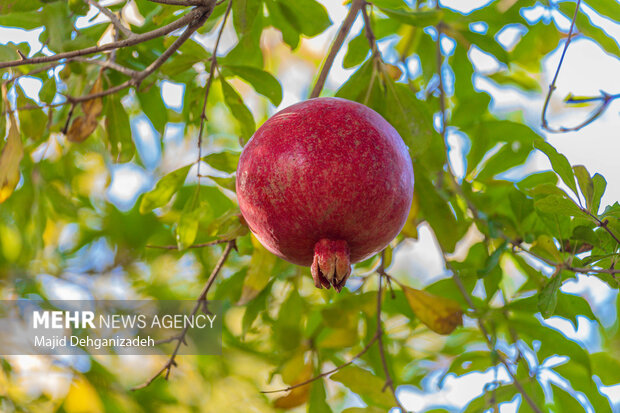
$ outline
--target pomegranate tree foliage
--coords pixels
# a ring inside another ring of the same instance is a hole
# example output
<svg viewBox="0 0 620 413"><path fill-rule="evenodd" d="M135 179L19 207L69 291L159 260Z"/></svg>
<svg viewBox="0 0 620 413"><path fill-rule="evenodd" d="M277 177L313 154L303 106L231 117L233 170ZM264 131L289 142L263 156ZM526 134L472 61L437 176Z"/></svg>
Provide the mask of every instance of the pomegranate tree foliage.
<svg viewBox="0 0 620 413"><path fill-rule="evenodd" d="M204 411L266 411L295 408L311 412L362 411L351 407L350 391L370 407L363 411L384 411L397 404L384 384L390 379L407 408L407 390L433 392L456 377L467 376L457 385L467 393L470 372L488 372L483 394L473 393L465 411L480 412L511 400L521 411L610 412L615 409L600 387L620 383L618 320L602 325L591 305L598 298L564 292L561 287L579 277L597 278L616 291L620 205L600 205L607 180L575 164L547 144L537 125L526 125L516 113L499 117L488 110L492 97L472 86L476 76L523 93L545 94L549 85L539 83L543 58L566 41L565 25L556 26L554 19L525 20L523 10L537 6L547 15L573 17L574 2L494 1L468 14L427 3L375 0L365 6L370 29L350 34L342 48L345 67L355 69L348 81L322 92L365 103L393 124L410 148L416 178L414 203L407 225L384 253L355 266L349 286L339 293L314 288L307 268L296 267L273 256L256 243L240 220L234 193L234 173L242 145L283 99L282 86L311 88L312 78L300 79L310 66L316 73L327 55L311 51L303 41L343 22L332 22L324 6L313 0L232 0L232 16L227 16L228 1L218 2L206 19L189 19L175 31L144 40L139 36L184 18L197 7L214 7L211 2L128 0L103 3L120 24L84 19L95 1L11 0L0 3L0 26L38 31L43 50L30 50L27 43L0 45L0 62L53 55L127 39L129 43L112 51L1 69L3 86L0 169L0 273L2 298L52 298L58 285L79 287L98 298L195 299L225 246L202 244L235 239L237 250L231 253L207 297L225 302L224 356L179 357L168 382L159 377L142 390L130 391L163 366L165 358L42 359L36 369L16 357L3 358L0 376L0 410L81 411L87 402L92 411L162 411L194 409ZM446 260L446 270L427 286L406 268L391 272L391 263L405 242L415 249L420 224L431 229ZM153 179L153 188L121 206L107 190L119 165L133 165ZM455 177L447 160L441 122L442 100L448 133L459 132L465 142L465 177ZM580 11L574 31L593 40L610 55L619 56L618 43ZM569 320L575 328L590 319L595 345L589 349L544 322L551 317ZM504 172L523 165L536 150L546 154L553 169L506 180ZM185 87L180 110L164 105L161 90L166 81ZM480 73L471 62L474 48L494 57L500 64L496 73ZM195 177L205 84L210 84L203 135L200 190ZM307 380L352 359L354 363L288 393L261 394ZM620 15L616 1L590 0L586 4L608 19ZM235 43L213 61L211 53L225 15L228 19L222 42ZM160 157L150 152L137 123L149 120ZM153 70L151 65L174 46L188 24L196 31ZM500 45L497 34L509 27L519 28L515 45ZM292 64L306 67L291 81L279 82ZM451 42L437 55L436 28ZM43 375L59 382L56 392L34 379ZM37 79L42 86L35 96L26 79ZM376 328L379 307L384 329ZM79 100L87 94L99 94L95 99ZM384 292L377 307L377 290ZM432 411L451 411L439 405Z"/></svg>

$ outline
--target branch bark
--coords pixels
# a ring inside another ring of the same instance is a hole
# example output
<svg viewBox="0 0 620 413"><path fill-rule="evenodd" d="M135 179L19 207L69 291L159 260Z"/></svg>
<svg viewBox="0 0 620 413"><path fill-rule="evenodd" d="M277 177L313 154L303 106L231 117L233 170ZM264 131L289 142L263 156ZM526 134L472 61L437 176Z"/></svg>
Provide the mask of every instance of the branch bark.
<svg viewBox="0 0 620 413"><path fill-rule="evenodd" d="M135 35L130 29L126 27L116 15L111 11L97 2L93 0L86 0L87 3L95 7L102 13L107 17L117 30L121 32L128 38L134 37Z"/></svg>
<svg viewBox="0 0 620 413"><path fill-rule="evenodd" d="M193 26L200 22L202 24L211 13L215 4L215 0L210 0L207 6L197 7L179 19L167 25L143 34L136 35L130 38L113 42L100 46L94 46L83 49L56 54L49 56L42 56L6 62L0 62L0 69L5 68L31 64L52 62L75 57L95 54L135 45L166 35L178 29L188 26Z"/></svg>
<svg viewBox="0 0 620 413"><path fill-rule="evenodd" d="M333 64L335 58L342 46L360 9L364 6L364 0L353 0L348 13L339 30L331 46L330 51L323 65L318 78L310 95L309 98L315 98L319 96L321 91L323 88L329 72Z"/></svg>

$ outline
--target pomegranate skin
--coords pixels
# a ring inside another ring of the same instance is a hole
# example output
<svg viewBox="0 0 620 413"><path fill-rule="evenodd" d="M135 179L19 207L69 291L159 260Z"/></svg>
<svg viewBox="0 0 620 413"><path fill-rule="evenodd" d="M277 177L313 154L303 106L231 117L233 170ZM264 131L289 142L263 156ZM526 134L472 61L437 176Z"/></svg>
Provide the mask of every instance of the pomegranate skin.
<svg viewBox="0 0 620 413"><path fill-rule="evenodd" d="M338 98L316 98L293 105L275 114L258 129L244 148L238 164L236 188L240 209L251 230L264 247L276 255L294 264L312 266L316 287L333 285L339 292L350 272L340 274L337 280L318 280L315 271L316 261L326 262L325 254L330 255L329 248L320 245L338 245L340 261L346 253L351 263L359 262L382 250L402 229L411 207L414 179L411 160L407 148L396 130L379 114L362 104ZM342 263L334 260L329 270L342 271Z"/></svg>

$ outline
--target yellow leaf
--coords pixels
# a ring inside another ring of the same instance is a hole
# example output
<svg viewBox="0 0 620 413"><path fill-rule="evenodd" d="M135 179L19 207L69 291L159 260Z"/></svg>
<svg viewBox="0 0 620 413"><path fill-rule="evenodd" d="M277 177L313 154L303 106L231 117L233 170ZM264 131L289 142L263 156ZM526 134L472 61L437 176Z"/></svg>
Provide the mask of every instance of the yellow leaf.
<svg viewBox="0 0 620 413"><path fill-rule="evenodd" d="M73 121L69 130L67 134L67 138L69 141L78 143L83 141L92 134L95 130L98 124L97 119L83 116L77 118Z"/></svg>
<svg viewBox="0 0 620 413"><path fill-rule="evenodd" d="M302 352L290 360L283 368L281 373L284 381L290 385L301 383L312 378L313 370L312 363L304 364L304 353ZM292 390L285 396L279 398L274 401L274 407L282 409L291 409L304 404L308 401L310 393L310 385L308 384L296 388Z"/></svg>
<svg viewBox="0 0 620 413"><path fill-rule="evenodd" d="M101 114L103 107L102 98L94 98L86 101L82 103L82 107L84 115L77 118L73 121L67 135L67 139L72 142L81 142L83 141L94 132L98 124L97 117ZM89 94L95 94L101 92L103 89L102 85L103 85L101 76L99 76L95 82Z"/></svg>
<svg viewBox="0 0 620 413"><path fill-rule="evenodd" d="M462 325L462 311L459 304L453 300L437 296L424 291L408 287L403 287L405 295L410 306L420 321L434 331L440 334L449 334L458 326Z"/></svg>
<svg viewBox="0 0 620 413"><path fill-rule="evenodd" d="M419 204L416 193L414 193L413 196L411 208L406 222L403 228L402 228L401 232L405 237L417 239L418 238L417 225L417 218L419 214Z"/></svg>
<svg viewBox="0 0 620 413"><path fill-rule="evenodd" d="M0 203L4 202L13 192L19 181L20 176L19 171L19 164L23 156L23 149L20 134L13 114L11 112L10 117L10 127L6 143L0 153Z"/></svg>
<svg viewBox="0 0 620 413"><path fill-rule="evenodd" d="M238 303L240 305L245 305L256 297L267 285L272 275L272 271L276 261L276 256L265 249L252 234L252 242L254 249L247 274L244 280L241 297Z"/></svg>
<svg viewBox="0 0 620 413"><path fill-rule="evenodd" d="M94 387L83 377L77 377L73 382L65 399L63 407L67 413L94 413L103 412L103 405Z"/></svg>

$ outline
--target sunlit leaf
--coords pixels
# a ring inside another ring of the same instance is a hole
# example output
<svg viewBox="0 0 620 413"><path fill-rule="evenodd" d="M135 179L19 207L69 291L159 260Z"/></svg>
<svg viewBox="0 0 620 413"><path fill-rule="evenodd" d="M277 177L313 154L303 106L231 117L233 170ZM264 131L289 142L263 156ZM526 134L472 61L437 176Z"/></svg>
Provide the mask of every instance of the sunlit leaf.
<svg viewBox="0 0 620 413"><path fill-rule="evenodd" d="M246 304L256 297L265 287L274 275L272 272L277 257L268 251L252 235L252 242L254 249L247 274L243 284L242 295L238 303L240 306Z"/></svg>
<svg viewBox="0 0 620 413"><path fill-rule="evenodd" d="M243 79L253 86L256 91L269 99L276 107L282 102L282 88L278 80L271 74L263 70L249 66L239 66L229 65L225 67L235 75L236 75Z"/></svg>
<svg viewBox="0 0 620 413"><path fill-rule="evenodd" d="M118 162L127 162L134 156L135 148L132 138L132 133L128 116L126 111L118 96L112 96L107 100L106 123L106 129L113 159Z"/></svg>
<svg viewBox="0 0 620 413"><path fill-rule="evenodd" d="M541 312L542 316L545 318L552 316L555 310L557 303L557 298L558 292L562 282L562 278L559 274L559 271L556 271L552 277L552 278L542 290L539 294L538 299L538 308Z"/></svg>
<svg viewBox="0 0 620 413"><path fill-rule="evenodd" d="M4 202L13 192L19 181L20 177L19 165L23 156L23 148L21 139L17 124L13 114L9 115L10 122L8 135L0 153L0 203Z"/></svg>
<svg viewBox="0 0 620 413"><path fill-rule="evenodd" d="M462 312L460 304L452 300L434 295L428 292L408 287L403 287L404 292L408 302L413 311L420 320L423 323L432 330L440 334L449 334L462 324Z"/></svg>
<svg viewBox="0 0 620 413"><path fill-rule="evenodd" d="M548 143L542 140L536 140L534 143L534 147L542 151L548 157L553 169L560 177L565 184L577 195L577 187L576 187L574 174L570 164L564 155L560 154L555 148Z"/></svg>
<svg viewBox="0 0 620 413"><path fill-rule="evenodd" d="M341 383L357 394L371 405L383 407L387 409L393 407L395 403L390 392L381 390L384 388L384 380L373 374L369 371L353 365L344 368L330 376L330 379Z"/></svg>
<svg viewBox="0 0 620 413"><path fill-rule="evenodd" d="M255 122L252 114L244 103L242 98L233 87L222 78L220 76L220 81L225 102L237 120L238 120L241 127L241 136L245 142L252 136L256 128Z"/></svg>
<svg viewBox="0 0 620 413"><path fill-rule="evenodd" d="M145 213L162 206L169 202L172 197L183 184L192 165L188 165L169 173L160 179L152 190L143 195L140 205L140 212L144 214Z"/></svg>

